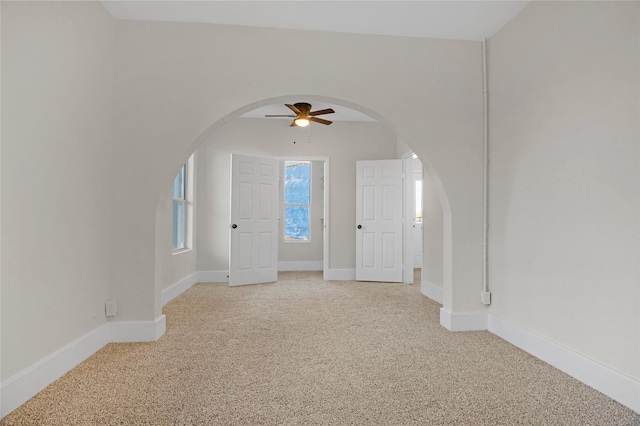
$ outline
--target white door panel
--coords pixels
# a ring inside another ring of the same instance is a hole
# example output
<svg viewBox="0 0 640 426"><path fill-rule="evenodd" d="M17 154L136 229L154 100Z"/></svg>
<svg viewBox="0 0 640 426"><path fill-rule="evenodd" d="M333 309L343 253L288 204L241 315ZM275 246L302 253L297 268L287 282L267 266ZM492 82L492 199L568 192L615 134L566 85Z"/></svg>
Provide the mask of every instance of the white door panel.
<svg viewBox="0 0 640 426"><path fill-rule="evenodd" d="M278 164L276 160L232 154L231 177L230 248L229 255L230 259L229 285L232 286L276 281L277 277L278 237L277 239L279 186Z"/></svg>
<svg viewBox="0 0 640 426"><path fill-rule="evenodd" d="M403 278L403 193L404 189L403 180L403 160L379 160L375 161L357 161L356 200L356 220L357 224L356 235L356 279L363 281L401 282Z"/></svg>
<svg viewBox="0 0 640 426"><path fill-rule="evenodd" d="M413 223L413 242L414 268L422 268L423 236L422 207L422 172L414 170L413 177L413 183L414 189L413 193L414 197L414 214L412 219Z"/></svg>

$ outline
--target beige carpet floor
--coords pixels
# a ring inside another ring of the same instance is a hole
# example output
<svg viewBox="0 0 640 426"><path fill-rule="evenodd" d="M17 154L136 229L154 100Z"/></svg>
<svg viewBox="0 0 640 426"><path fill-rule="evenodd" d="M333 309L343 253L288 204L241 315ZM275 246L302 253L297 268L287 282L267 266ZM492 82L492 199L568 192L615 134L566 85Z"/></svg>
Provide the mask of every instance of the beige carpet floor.
<svg viewBox="0 0 640 426"><path fill-rule="evenodd" d="M348 282L323 282L319 273L281 273L277 283L230 288L224 283L198 284L166 305L167 333L156 343L110 344L2 420L0 425L518 425L636 425L639 418L629 409L487 332L449 332L439 325L439 305L420 294L418 285Z"/></svg>

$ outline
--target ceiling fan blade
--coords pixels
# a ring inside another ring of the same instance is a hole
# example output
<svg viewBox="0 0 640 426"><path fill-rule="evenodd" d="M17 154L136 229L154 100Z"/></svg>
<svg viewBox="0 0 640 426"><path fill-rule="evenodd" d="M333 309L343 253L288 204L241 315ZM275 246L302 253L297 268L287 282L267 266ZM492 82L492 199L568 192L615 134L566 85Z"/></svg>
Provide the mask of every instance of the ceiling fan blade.
<svg viewBox="0 0 640 426"><path fill-rule="evenodd" d="M325 109L324 109L311 112L307 115L312 116L314 116L326 114L335 113L335 112L333 109L329 108Z"/></svg>
<svg viewBox="0 0 640 426"><path fill-rule="evenodd" d="M310 119L308 120L315 122L327 125L329 125L333 122L332 121L326 120L324 119L311 116L307 118Z"/></svg>
<svg viewBox="0 0 640 426"><path fill-rule="evenodd" d="M294 115L265 115L265 117L297 117Z"/></svg>
<svg viewBox="0 0 640 426"><path fill-rule="evenodd" d="M285 106L286 106L290 109L295 113L299 115L301 112L298 108L293 105L289 104L285 104Z"/></svg>
<svg viewBox="0 0 640 426"><path fill-rule="evenodd" d="M290 125L290 127L295 127L297 126L295 122L295 121L294 119Z"/></svg>

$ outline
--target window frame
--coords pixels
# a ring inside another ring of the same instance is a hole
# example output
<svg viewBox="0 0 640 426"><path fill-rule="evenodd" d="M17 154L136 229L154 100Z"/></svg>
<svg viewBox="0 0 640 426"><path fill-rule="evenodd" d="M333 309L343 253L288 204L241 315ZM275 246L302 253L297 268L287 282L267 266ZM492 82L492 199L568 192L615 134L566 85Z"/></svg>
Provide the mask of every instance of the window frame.
<svg viewBox="0 0 640 426"><path fill-rule="evenodd" d="M282 190L283 197L282 201L284 222L282 229L282 241L285 243L312 243L312 231L311 227L312 219L312 203L313 197L312 190L313 184L312 179L313 161L302 159L288 159L283 161L283 169ZM286 203L286 197L287 190L286 185L286 176L287 164L291 163L301 164L303 163L308 164L309 170L309 188L308 203ZM305 207L307 210L307 219L308 239L292 239L287 236L287 207Z"/></svg>
<svg viewBox="0 0 640 426"><path fill-rule="evenodd" d="M171 244L172 254L178 254L192 250L193 218L193 202L194 184L193 180L194 162L194 152L182 166L176 175L172 189L172 219L171 228L172 237ZM176 202L182 204L183 208L182 223L179 224L184 236L183 241L183 245L179 247L174 247L174 242L176 237L175 233L178 228L176 224L175 206ZM182 189L182 194L183 198L175 198L175 184L180 174L183 174Z"/></svg>

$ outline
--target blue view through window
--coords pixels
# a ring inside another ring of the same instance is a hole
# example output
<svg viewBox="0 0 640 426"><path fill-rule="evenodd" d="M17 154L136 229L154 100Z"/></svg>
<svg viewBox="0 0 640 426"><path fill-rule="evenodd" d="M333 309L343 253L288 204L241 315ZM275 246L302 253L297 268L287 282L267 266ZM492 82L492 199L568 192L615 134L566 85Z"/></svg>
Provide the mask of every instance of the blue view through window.
<svg viewBox="0 0 640 426"><path fill-rule="evenodd" d="M285 161L285 174L284 191L285 213L285 240L290 241L306 241L310 240L309 223L310 197L310 187L311 163L308 161Z"/></svg>

